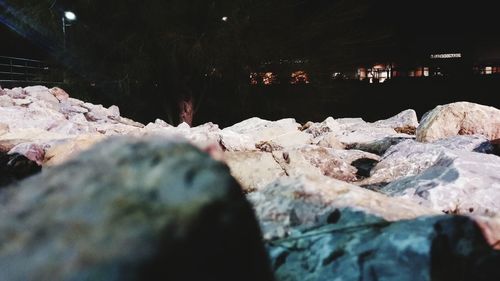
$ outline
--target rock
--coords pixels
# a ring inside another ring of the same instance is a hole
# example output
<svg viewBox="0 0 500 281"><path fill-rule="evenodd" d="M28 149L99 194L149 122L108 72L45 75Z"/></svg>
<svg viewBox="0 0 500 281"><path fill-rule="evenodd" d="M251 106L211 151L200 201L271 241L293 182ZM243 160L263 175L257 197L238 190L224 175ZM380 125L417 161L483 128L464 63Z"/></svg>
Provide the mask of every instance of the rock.
<svg viewBox="0 0 500 281"><path fill-rule="evenodd" d="M59 112L43 106L38 103L32 103L27 108L13 107L0 107L0 123L8 124L11 130L35 128L44 130L48 130L52 127L56 126L62 122L67 121L64 115Z"/></svg>
<svg viewBox="0 0 500 281"><path fill-rule="evenodd" d="M0 189L6 186L21 180L38 173L41 171L41 167L35 162L30 160L24 156L16 153L12 154L8 154L4 152L0 151ZM0 196L0 200L2 199ZM1 278L1 272L0 275Z"/></svg>
<svg viewBox="0 0 500 281"><path fill-rule="evenodd" d="M33 103L33 99L29 98L24 98L22 99L13 99L14 105L17 106L22 107L26 107Z"/></svg>
<svg viewBox="0 0 500 281"><path fill-rule="evenodd" d="M407 136L409 137L387 137L368 142L356 143L352 144L347 148L350 149L356 149L360 150L379 155L383 155L390 147L406 140L410 140L414 138Z"/></svg>
<svg viewBox="0 0 500 281"><path fill-rule="evenodd" d="M397 133L394 129L387 127L377 127L373 125L369 124L356 124L344 128L336 134L337 139L342 143L348 147L352 147L360 143L368 143L376 141L390 137L412 137L405 134L401 134Z"/></svg>
<svg viewBox="0 0 500 281"><path fill-rule="evenodd" d="M223 160L230 168L232 174L240 183L247 192L258 190L282 176L288 176L292 177L304 175L313 176L324 176L349 182L357 181L359 170L351 164L361 159L373 159L378 162L379 157L375 155L355 150L349 151L329 149L316 146L308 146L297 149L289 149L275 150L270 146L268 146L269 151L255 152L251 151L241 152L224 152Z"/></svg>
<svg viewBox="0 0 500 281"><path fill-rule="evenodd" d="M393 221L405 219L410 219L425 215L439 214L438 212L421 206L408 200L393 198L340 181L319 175L321 176L306 176L284 177L277 179L265 187L247 195L255 210L263 232L266 239L290 235L295 231L302 231L308 228L324 224L327 216L338 208L352 208Z"/></svg>
<svg viewBox="0 0 500 281"><path fill-rule="evenodd" d="M84 103L84 104L79 106L86 108L90 111L84 115L86 116L86 117L88 121L93 122L102 121L107 122L105 121L110 121L109 117L119 117L119 110L117 111L117 107L110 107L110 109L107 109L103 106L99 104L100 105L95 105L88 103Z"/></svg>
<svg viewBox="0 0 500 281"><path fill-rule="evenodd" d="M0 215L0 280L155 280L162 277L171 280L273 280L261 239L258 226L249 204L245 199L238 185L224 165L211 159L190 145L170 142L164 139L136 140L114 139L100 145L63 165L44 170L42 174L25 181L16 190L6 189L2 197Z"/></svg>
<svg viewBox="0 0 500 281"><path fill-rule="evenodd" d="M308 280L338 280L347 281L370 280L403 281L438 280L471 280L492 281L497 280L500 273L498 265L500 261L500 254L492 250L486 242L475 222L465 217L453 216L442 216L422 218L407 221L391 222L348 209L339 209L330 214L330 224L308 230L301 233L296 233L285 239L267 242L277 280L297 281Z"/></svg>
<svg viewBox="0 0 500 281"><path fill-rule="evenodd" d="M282 134L297 130L301 126L292 119L284 119L273 122L254 117L243 121L223 130L227 130L242 134L247 134L254 133L258 135L260 140L262 141L270 139Z"/></svg>
<svg viewBox="0 0 500 281"><path fill-rule="evenodd" d="M164 121L160 119L156 119L154 123L150 123L144 127L148 130L152 129L156 129L163 128L173 127L173 126Z"/></svg>
<svg viewBox="0 0 500 281"><path fill-rule="evenodd" d="M52 144L46 149L44 161L44 166L53 166L60 165L64 163L78 155L83 151L89 149L96 144L106 139L102 134L90 134L88 135L81 135L75 138L63 140L56 142Z"/></svg>
<svg viewBox="0 0 500 281"><path fill-rule="evenodd" d="M345 145L344 144L340 142L335 133L328 133L326 134L321 136L317 138L313 141L313 144L315 144L319 146L327 148L340 149L344 149Z"/></svg>
<svg viewBox="0 0 500 281"><path fill-rule="evenodd" d="M348 182L357 181L357 169L350 164L358 158L362 158L364 156L356 157L349 157L350 152L345 152L341 150L337 150L314 146L308 146L298 149L290 149L282 151L274 151L273 154L274 158L289 176L310 175L323 175L340 180Z"/></svg>
<svg viewBox="0 0 500 281"><path fill-rule="evenodd" d="M118 107L119 106L113 105L108 108L108 117L119 117L120 115L120 111Z"/></svg>
<svg viewBox="0 0 500 281"><path fill-rule="evenodd" d="M118 116L120 117L111 117L109 118L114 119L120 123L125 125L134 127L139 128L144 128L145 126L145 125L139 122L134 121L128 118L122 117Z"/></svg>
<svg viewBox="0 0 500 281"><path fill-rule="evenodd" d="M433 142L433 144L442 146L448 149L455 150L471 151L483 153L493 153L494 148L491 142L485 137L481 135L464 135L462 136L454 136L444 139Z"/></svg>
<svg viewBox="0 0 500 281"><path fill-rule="evenodd" d="M445 149L444 147L431 144L418 143L412 140L405 140L389 148L382 157L377 165L371 170L371 176L359 184L368 186L371 185L384 185L397 179L418 174L434 164Z"/></svg>
<svg viewBox="0 0 500 281"><path fill-rule="evenodd" d="M62 100L60 106L60 107L59 111L69 118L72 116L72 115L81 113L82 114L88 113L89 111L88 109L77 105L73 105L73 104L66 100Z"/></svg>
<svg viewBox="0 0 500 281"><path fill-rule="evenodd" d="M364 125L367 123L361 118L338 118L340 119L336 119L336 121L339 125L343 127L347 127L355 125Z"/></svg>
<svg viewBox="0 0 500 281"><path fill-rule="evenodd" d="M489 140L500 139L500 110L495 108L467 102L458 102L437 107L424 116L416 132L417 140L423 142L430 142L456 135L473 135L477 134L485 136Z"/></svg>
<svg viewBox="0 0 500 281"><path fill-rule="evenodd" d="M242 148L242 143L246 143L247 141L241 141L235 138L236 134L247 136L251 139L250 144L243 150L255 150L255 146L264 142L271 143L279 147L288 148L299 147L305 145L310 144L312 139L310 135L299 130L300 126L294 119L284 119L273 122L254 117L222 130L221 137L225 147L232 151L235 146L237 151ZM236 144L231 143L231 141L236 141ZM242 137L243 140L246 138Z"/></svg>
<svg viewBox="0 0 500 281"><path fill-rule="evenodd" d="M19 88L8 89L4 89L4 92L10 97L14 99L22 99L26 97L27 95L24 89L17 87Z"/></svg>
<svg viewBox="0 0 500 281"><path fill-rule="evenodd" d="M228 152L224 153L224 161L229 167L232 175L240 184L245 191L246 192L252 192L260 189L267 185L271 182L280 177L286 175L286 172L274 158L273 154L264 152L254 152L243 151L239 152Z"/></svg>
<svg viewBox="0 0 500 281"><path fill-rule="evenodd" d="M7 124L1 123L0 124L0 136L4 134L9 132L9 126Z"/></svg>
<svg viewBox="0 0 500 281"><path fill-rule="evenodd" d="M36 163L36 164L40 166L43 164L45 157L45 148L42 146L35 143L23 143L17 145L11 149L8 153L9 155L13 154L17 154L22 155L31 161Z"/></svg>
<svg viewBox="0 0 500 281"><path fill-rule="evenodd" d="M185 122L183 122L177 126L178 129L182 129L186 130L191 128L191 126Z"/></svg>
<svg viewBox="0 0 500 281"><path fill-rule="evenodd" d="M442 151L433 165L417 175L398 180L384 187L380 191L391 196L405 197L424 205L446 213L463 214L473 213L479 215L491 216L500 215L500 157L492 155L463 151Z"/></svg>
<svg viewBox="0 0 500 281"><path fill-rule="evenodd" d="M68 98L68 102L72 105L77 106L81 106L85 104L85 102L74 98L69 97L71 98Z"/></svg>
<svg viewBox="0 0 500 281"><path fill-rule="evenodd" d="M29 96L35 99L40 102L44 102L43 105L52 109L57 110L59 109L59 101L49 90L49 89L43 86L31 86L33 87L28 87L24 88L24 90L28 96Z"/></svg>
<svg viewBox="0 0 500 281"><path fill-rule="evenodd" d="M389 148L382 157L379 163L375 166L371 172L371 177L364 181L363 185L384 185L398 179L419 174L436 163L441 155L449 151L468 151L491 152L492 148L489 143L484 137L478 136L458 136L431 143L421 143L411 140L405 140Z"/></svg>
<svg viewBox="0 0 500 281"><path fill-rule="evenodd" d="M13 102L12 98L11 98L7 95L0 95L0 107L5 107L14 106L14 102Z"/></svg>
<svg viewBox="0 0 500 281"><path fill-rule="evenodd" d="M329 117L320 123L317 123L309 122L302 126L301 130L312 135L315 138L322 136L329 133L338 131L340 127L339 123L334 119L331 117Z"/></svg>
<svg viewBox="0 0 500 281"><path fill-rule="evenodd" d="M69 94L62 89L58 87L54 87L49 90L50 93L60 101L66 101L70 98Z"/></svg>
<svg viewBox="0 0 500 281"><path fill-rule="evenodd" d="M417 115L415 111L411 109L402 112L390 118L385 120L381 120L374 123L375 126L386 127L392 128L398 132L405 133L414 134L416 129L419 125Z"/></svg>
<svg viewBox="0 0 500 281"><path fill-rule="evenodd" d="M229 130L224 129L220 133L220 144L224 150L232 152L245 151L250 151L261 150L256 147L255 139L249 135L242 134Z"/></svg>

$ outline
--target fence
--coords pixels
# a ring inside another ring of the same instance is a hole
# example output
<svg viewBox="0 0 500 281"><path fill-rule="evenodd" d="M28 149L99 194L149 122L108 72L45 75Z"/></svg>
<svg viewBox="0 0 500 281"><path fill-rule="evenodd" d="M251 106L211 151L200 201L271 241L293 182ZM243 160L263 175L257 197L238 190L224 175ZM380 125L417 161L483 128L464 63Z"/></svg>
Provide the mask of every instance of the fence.
<svg viewBox="0 0 500 281"><path fill-rule="evenodd" d="M48 84L55 85L63 82L63 78L61 72L52 65L44 61L22 58L4 56L0 56L0 85L3 87L7 87L24 86L38 84Z"/></svg>

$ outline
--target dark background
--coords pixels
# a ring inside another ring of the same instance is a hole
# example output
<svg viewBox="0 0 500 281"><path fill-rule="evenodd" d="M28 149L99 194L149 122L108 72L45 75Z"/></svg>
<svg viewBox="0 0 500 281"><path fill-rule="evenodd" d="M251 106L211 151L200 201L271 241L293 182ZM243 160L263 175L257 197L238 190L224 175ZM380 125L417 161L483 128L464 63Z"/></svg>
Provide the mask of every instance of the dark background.
<svg viewBox="0 0 500 281"><path fill-rule="evenodd" d="M265 70L258 61L279 60L279 54L275 54L272 50L281 48L293 50L287 55L311 60L309 64L295 68L308 68L312 84L295 86L284 83L280 85L237 87L223 79L212 81L209 92L196 98L195 125L210 122L226 126L253 116L271 119L293 117L302 123L309 120L320 121L329 116L338 117L361 117L369 121L385 118L408 108L416 109L420 116L437 105L457 101L470 101L500 107L499 89L500 79L495 76L477 76L467 73L457 77L412 79L406 78L392 80L382 84L369 84L356 81L326 81L319 78L324 73L329 73L337 69L354 69L360 65L368 65L381 62L396 62L410 65L424 62L430 53L451 52L465 53L465 69L472 69L473 61L483 58L496 60L500 57L498 20L493 3L485 1L419 1L412 2L392 0L363 4L363 12L352 14L352 22L345 23L345 28L357 34L355 42L339 33L335 21L330 22L326 11L337 1L313 0L293 11L293 19L305 25L310 23L314 28L303 34L299 26L279 25L279 21L288 11L275 11L271 14L262 13L277 30L286 33L288 39L272 40L273 32L258 34L266 47L255 54L253 68ZM165 111L165 106L155 101L161 94L147 94L156 91L151 85L137 84L125 88L107 81L83 77L77 70L71 83L64 85L72 95L96 103L119 105L123 115L145 122L160 118L176 123ZM59 65L62 70L68 67L64 60L29 34L21 35L4 23L0 27L0 55L46 60ZM77 40L77 28L70 27L67 32ZM72 6L70 1L59 1L60 5ZM171 99L166 102L174 104L176 99ZM297 28L296 34L289 31ZM137 32L132 25L131 32ZM87 58L76 56L83 61Z"/></svg>

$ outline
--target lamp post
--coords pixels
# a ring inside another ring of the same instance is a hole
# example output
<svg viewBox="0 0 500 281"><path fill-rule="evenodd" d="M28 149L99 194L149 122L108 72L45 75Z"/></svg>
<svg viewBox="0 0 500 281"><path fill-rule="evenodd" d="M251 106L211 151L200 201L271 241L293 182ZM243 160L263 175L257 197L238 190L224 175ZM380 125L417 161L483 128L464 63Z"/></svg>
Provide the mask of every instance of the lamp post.
<svg viewBox="0 0 500 281"><path fill-rule="evenodd" d="M71 23L77 19L76 14L71 11L66 11L63 13L62 20L63 42L63 52L66 53L67 46L66 45L66 27L71 26ZM68 82L67 81L66 70L63 70L62 76L63 82L64 83Z"/></svg>
<svg viewBox="0 0 500 281"><path fill-rule="evenodd" d="M71 25L71 22L75 21L77 19L76 14L71 11L65 11L62 18L62 22L63 38L63 47L65 52L66 50L66 27Z"/></svg>

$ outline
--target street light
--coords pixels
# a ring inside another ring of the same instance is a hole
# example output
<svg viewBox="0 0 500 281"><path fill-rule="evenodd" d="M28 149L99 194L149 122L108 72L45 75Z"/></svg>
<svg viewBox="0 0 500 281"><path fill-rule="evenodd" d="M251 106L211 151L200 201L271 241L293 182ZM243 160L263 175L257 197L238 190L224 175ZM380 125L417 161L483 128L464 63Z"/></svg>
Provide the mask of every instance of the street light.
<svg viewBox="0 0 500 281"><path fill-rule="evenodd" d="M228 17L226 16L224 16L224 18L223 16L221 20L225 22L228 21Z"/></svg>
<svg viewBox="0 0 500 281"><path fill-rule="evenodd" d="M77 18L76 14L71 11L65 11L62 18L62 22L63 38L63 43L64 51L66 51L66 28L67 26L71 26L71 22L75 21Z"/></svg>
<svg viewBox="0 0 500 281"><path fill-rule="evenodd" d="M76 14L71 11L66 11L64 14L64 16L67 20L72 21L76 20Z"/></svg>

